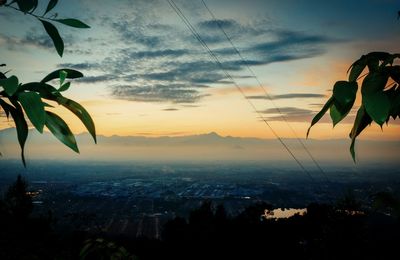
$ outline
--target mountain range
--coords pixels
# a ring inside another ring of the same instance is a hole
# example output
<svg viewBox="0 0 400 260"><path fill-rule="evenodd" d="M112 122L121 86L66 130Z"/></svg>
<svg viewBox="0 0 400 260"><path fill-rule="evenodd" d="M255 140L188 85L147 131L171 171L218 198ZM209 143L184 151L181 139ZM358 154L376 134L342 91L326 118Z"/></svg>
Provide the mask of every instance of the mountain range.
<svg viewBox="0 0 400 260"><path fill-rule="evenodd" d="M76 139L80 150L80 154L75 153L61 143L48 132L41 134L31 128L26 145L26 159L73 160L102 160L118 161L122 160L145 161L163 161L167 160L182 161L217 161L221 160L242 161L261 161L277 163L293 162L293 159L278 140L270 139L234 137L230 136L222 136L214 132L204 134L172 137L167 136L157 137L135 136L106 136L98 135L96 145L88 133L76 134ZM307 139L302 141L317 161L340 164L353 165L349 151L350 140L345 139L325 140ZM356 147L357 151L358 163L397 163L400 150L400 141L359 140ZM15 128L0 129L0 151L3 155L2 160L20 158L20 150L17 139ZM285 143L296 157L306 163L310 163L311 159L298 139L284 139Z"/></svg>

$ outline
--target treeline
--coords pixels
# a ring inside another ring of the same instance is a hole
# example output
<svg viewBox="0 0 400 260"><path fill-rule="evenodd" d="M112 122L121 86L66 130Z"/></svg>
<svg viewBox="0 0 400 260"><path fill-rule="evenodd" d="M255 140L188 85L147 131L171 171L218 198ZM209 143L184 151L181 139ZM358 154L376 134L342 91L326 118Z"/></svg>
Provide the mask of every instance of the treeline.
<svg viewBox="0 0 400 260"><path fill-rule="evenodd" d="M0 259L266 259L277 257L284 259L390 259L398 254L397 250L400 240L399 201L387 193L377 194L374 198L374 207L366 209L351 196L346 197L334 204L319 204L315 203L308 205L306 214L293 216L285 219L268 219L263 216L266 209L273 209L272 205L262 202L252 205L236 216L229 216L222 205L218 205L210 201L204 201L200 207L192 211L187 219L178 217L169 221L163 226L161 239L135 238L135 239L98 232L94 233L85 231L84 227L75 230L61 231L56 228L57 220L53 218L50 211L47 215L33 217L31 214L33 207L26 182L19 176L17 181L8 189L0 203Z"/></svg>

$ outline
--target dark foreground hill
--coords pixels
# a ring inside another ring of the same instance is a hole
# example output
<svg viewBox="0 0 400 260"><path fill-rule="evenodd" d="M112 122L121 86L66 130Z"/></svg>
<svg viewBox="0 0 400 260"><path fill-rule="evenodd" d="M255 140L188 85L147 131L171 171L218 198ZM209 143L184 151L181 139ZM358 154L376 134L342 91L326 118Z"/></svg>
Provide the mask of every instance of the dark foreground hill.
<svg viewBox="0 0 400 260"><path fill-rule="evenodd" d="M389 193L377 194L373 199L372 207L365 207L349 196L334 204L321 204L313 203L307 206L307 212L303 215L295 215L289 218L280 219L265 217L268 212L273 206L262 201L248 207L237 216L228 216L223 205L217 205L211 201L204 201L200 207L192 211L187 219L178 216L170 220L163 226L159 239L149 239L145 237L131 237L106 233L101 230L87 232L85 225L67 230L57 228L61 224L52 215L51 211L41 216L31 216L32 204L23 179L18 178L17 182L9 188L0 204L0 259L261 259L267 259L277 257L284 259L391 259L398 254L397 247L400 241L399 201Z"/></svg>

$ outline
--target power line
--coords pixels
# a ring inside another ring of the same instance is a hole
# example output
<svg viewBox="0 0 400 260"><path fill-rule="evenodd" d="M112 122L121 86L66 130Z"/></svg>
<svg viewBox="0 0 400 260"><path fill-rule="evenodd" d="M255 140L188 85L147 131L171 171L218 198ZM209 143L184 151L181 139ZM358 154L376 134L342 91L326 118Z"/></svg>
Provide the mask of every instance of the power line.
<svg viewBox="0 0 400 260"><path fill-rule="evenodd" d="M298 136L278 106L277 106L268 92L265 88L249 65L248 61L244 58L240 52L226 32L214 14L205 2L204 0L201 0L203 4L211 16L214 21L215 21L219 28L223 33L226 38L235 51L236 53L241 59L245 65L248 70L255 79L259 85L260 87L264 92L266 96L270 101L279 114L282 119L288 126L294 135L297 140L301 145L311 159L315 165L324 176L327 182L328 181L329 183L329 178L316 160L312 154L301 139Z"/></svg>
<svg viewBox="0 0 400 260"><path fill-rule="evenodd" d="M182 20L191 32L196 39L200 42L203 47L214 60L224 73L227 78L230 79L243 96L262 120L267 126L276 138L290 155L294 159L297 164L308 176L315 184L316 181L314 178L307 170L290 149L265 118L264 118L251 101L246 95L240 86L236 82L233 78L225 69L219 59L214 53L208 46L207 44L201 37L197 31L190 22L173 0L166 0L172 8Z"/></svg>

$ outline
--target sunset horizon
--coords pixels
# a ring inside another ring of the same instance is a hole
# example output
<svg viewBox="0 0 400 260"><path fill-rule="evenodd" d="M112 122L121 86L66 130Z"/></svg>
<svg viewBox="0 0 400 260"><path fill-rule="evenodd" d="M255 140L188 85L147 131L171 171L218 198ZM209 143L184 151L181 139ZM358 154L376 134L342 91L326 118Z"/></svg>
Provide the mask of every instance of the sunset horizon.
<svg viewBox="0 0 400 260"><path fill-rule="evenodd" d="M338 260L347 259L396 259L400 240L400 0L212 0L0 0L0 249L0 259L37 259L82 260L101 259L152 260L257 259L261 258Z"/></svg>
<svg viewBox="0 0 400 260"><path fill-rule="evenodd" d="M123 1L108 7L107 2L75 1L76 12L63 2L58 3L66 15L78 16L92 27L81 34L74 29L60 27L60 34L65 36L67 54L62 58L57 57L47 35L28 16L26 20L19 14L4 13L9 19L5 21L5 29L0 36L0 52L6 61L10 74L23 75L21 82L37 81L56 68L68 68L80 70L84 75L83 79L71 80L71 87L65 94L83 105L93 117L98 135L118 135L126 136L144 133L150 136L197 134L215 131L222 135L265 138L275 138L260 116L269 122L280 138L304 138L313 117L330 96L334 82L348 78L347 70L354 61L370 51L381 50L395 53L398 49L395 43L399 36L395 8L383 7L373 1L360 5L353 3L341 10L342 22L335 21L335 16L323 14L319 12L308 13L307 7L297 3L293 9L287 7L284 1L263 2L254 0L245 5L237 1L220 1L208 3L219 21L214 20L200 2L180 6L190 21L224 64L235 81L228 79L165 1L138 1L133 9L126 8L127 2ZM359 94L352 110L346 119L333 129L328 114L311 131L310 138L324 139L347 138L354 120L355 113L361 102ZM368 139L397 140L400 127L397 121L390 120L388 127L384 126L383 134L378 125L367 128L359 137ZM54 111L66 120L74 133L84 132L85 127L74 115L57 105ZM254 72L255 78L234 51L218 27L218 22L222 25ZM365 27L358 20L364 17L374 17L374 26ZM12 127L14 123L3 116L0 120L0 129ZM314 0L314 9L323 10L325 5ZM344 2L331 3L333 9L341 8ZM248 100L238 90L236 84L242 89ZM29 44L14 46L30 40ZM32 28L33 35L24 28ZM229 3L229 13L224 6ZM361 8L355 14L353 8ZM310 17L305 19L306 12ZM301 23L295 21L302 18Z"/></svg>

